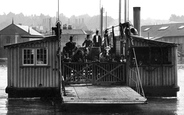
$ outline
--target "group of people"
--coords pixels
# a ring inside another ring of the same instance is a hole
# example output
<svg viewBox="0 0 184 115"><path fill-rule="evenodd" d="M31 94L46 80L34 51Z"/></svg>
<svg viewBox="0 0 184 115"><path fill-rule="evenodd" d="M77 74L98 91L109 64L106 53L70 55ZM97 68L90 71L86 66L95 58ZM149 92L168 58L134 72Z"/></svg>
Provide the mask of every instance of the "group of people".
<svg viewBox="0 0 184 115"><path fill-rule="evenodd" d="M90 46L91 47L94 47L98 49L99 49L98 54L101 50L102 44L103 41L102 38L99 34L99 31L97 30L95 35L94 35L92 40L90 40L90 36L89 33L86 37L86 38L82 44L82 45L85 49L85 52L89 51ZM62 49L68 53L68 57L71 57L76 50L77 46L76 48L76 44L73 40L73 36L70 36L69 42L66 43L64 49ZM107 45L105 46L109 45L109 40L108 38L107 31L105 31L104 38L104 43Z"/></svg>
<svg viewBox="0 0 184 115"><path fill-rule="evenodd" d="M95 35L94 35L92 40L90 40L90 35L87 35L86 39L82 44L82 46L87 47L93 46L94 47L101 47L102 43L102 39L100 35L99 36L99 31L97 30Z"/></svg>

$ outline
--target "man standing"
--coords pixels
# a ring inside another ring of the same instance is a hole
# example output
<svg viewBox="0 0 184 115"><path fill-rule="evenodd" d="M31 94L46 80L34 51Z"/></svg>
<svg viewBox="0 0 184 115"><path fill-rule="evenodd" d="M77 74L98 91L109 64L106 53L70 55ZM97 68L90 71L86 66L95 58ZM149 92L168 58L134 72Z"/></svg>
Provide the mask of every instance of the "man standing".
<svg viewBox="0 0 184 115"><path fill-rule="evenodd" d="M102 39L100 35L98 35L99 32L100 31L96 30L96 35L94 35L93 40L93 47L91 52L92 56L90 56L94 58L92 59L94 59L97 60L95 59L99 60L101 49L102 43Z"/></svg>
<svg viewBox="0 0 184 115"><path fill-rule="evenodd" d="M93 46L96 47L101 47L102 43L102 39L100 35L98 35L99 31L97 29L96 31L96 35L94 35L93 40Z"/></svg>
<svg viewBox="0 0 184 115"><path fill-rule="evenodd" d="M71 57L73 52L75 51L76 47L75 45L77 44L74 42L73 41L73 36L70 36L70 41L66 43L66 46L68 51L67 52L69 53L69 57Z"/></svg>

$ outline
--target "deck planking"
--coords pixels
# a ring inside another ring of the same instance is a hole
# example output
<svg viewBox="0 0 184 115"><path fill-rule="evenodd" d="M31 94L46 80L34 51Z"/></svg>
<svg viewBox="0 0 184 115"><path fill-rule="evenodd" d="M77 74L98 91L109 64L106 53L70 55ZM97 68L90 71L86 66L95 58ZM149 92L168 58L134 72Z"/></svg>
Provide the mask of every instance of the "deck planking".
<svg viewBox="0 0 184 115"><path fill-rule="evenodd" d="M64 89L66 89L66 96L62 95L63 97L63 101L64 103L83 104L141 104L146 102L147 100L147 99L139 94L131 88L127 86L116 86L112 87L104 86L79 86L75 85L77 86L68 86Z"/></svg>

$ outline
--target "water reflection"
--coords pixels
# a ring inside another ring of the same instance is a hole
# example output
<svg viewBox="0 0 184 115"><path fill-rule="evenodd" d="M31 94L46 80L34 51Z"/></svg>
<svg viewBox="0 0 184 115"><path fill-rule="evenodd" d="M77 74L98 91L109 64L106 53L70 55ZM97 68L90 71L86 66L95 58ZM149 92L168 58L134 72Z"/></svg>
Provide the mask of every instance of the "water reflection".
<svg viewBox="0 0 184 115"><path fill-rule="evenodd" d="M0 114L15 115L39 115L37 114L44 115L75 115L87 115L85 114L92 115L136 115L183 115L184 113L184 69L179 69L178 72L178 83L180 87L177 98L149 98L148 100L148 104L136 105L67 105L63 107L60 103L53 103L53 101L44 100L36 99L9 99L7 98L7 94L5 92L5 88L7 84L7 67L5 66L0 66Z"/></svg>

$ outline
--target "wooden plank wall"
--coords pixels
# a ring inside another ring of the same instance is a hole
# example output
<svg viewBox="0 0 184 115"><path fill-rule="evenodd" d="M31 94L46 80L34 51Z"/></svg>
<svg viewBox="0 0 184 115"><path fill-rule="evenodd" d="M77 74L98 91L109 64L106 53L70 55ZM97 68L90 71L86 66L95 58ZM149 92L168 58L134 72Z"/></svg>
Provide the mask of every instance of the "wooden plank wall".
<svg viewBox="0 0 184 115"><path fill-rule="evenodd" d="M152 69L154 70L146 70L146 68L144 67L139 67L140 75L143 87L144 86L173 86L178 85L174 83L176 83L175 78L177 76L173 75L175 74L175 71L172 66L164 66L162 67L156 67L156 69L153 69L153 66ZM136 80L136 69L135 67L130 69L129 70L129 80L128 82L129 86L135 86L135 82L134 84L133 80Z"/></svg>
<svg viewBox="0 0 184 115"><path fill-rule="evenodd" d="M177 83L177 47L171 47L172 59L172 64L168 65L160 65L154 66L152 65L151 67L145 66L139 66L140 75L143 87L144 86L175 86L179 85ZM135 82L132 81L136 79L136 73L137 71L135 67L131 67L133 68L128 68L127 80L127 84L130 86L135 86ZM142 42L134 41L134 46L147 47L148 47L148 44L146 42Z"/></svg>
<svg viewBox="0 0 184 115"><path fill-rule="evenodd" d="M56 41L49 41L41 43L43 42L41 42L36 44L30 44L26 46L22 47L13 47L8 49L8 87L26 88L32 88L39 87L40 84L42 84L41 88L42 87L58 87L59 81L58 79L57 62L56 52L58 48L58 45ZM40 47L47 47L48 49L48 66L43 67L39 66L22 66L22 49L25 48L38 48Z"/></svg>

